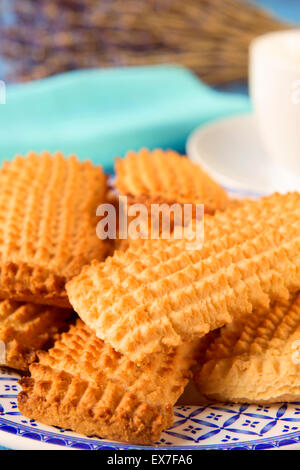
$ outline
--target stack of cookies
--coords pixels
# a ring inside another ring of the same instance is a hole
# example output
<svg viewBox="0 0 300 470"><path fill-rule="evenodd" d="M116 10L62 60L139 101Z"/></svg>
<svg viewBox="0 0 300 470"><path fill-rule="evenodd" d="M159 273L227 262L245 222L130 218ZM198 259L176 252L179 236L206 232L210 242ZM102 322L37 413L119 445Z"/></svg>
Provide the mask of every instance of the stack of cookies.
<svg viewBox="0 0 300 470"><path fill-rule="evenodd" d="M59 152L53 156L45 152L40 155L29 153L26 157L16 156L12 162L4 162L0 172L0 296L2 300L0 304L0 339L2 346L1 363L6 366L26 371L29 364L35 360L37 351L51 347L62 331L68 330L74 316L65 288L66 282L79 273L82 267L94 259L103 260L108 253L109 247L95 237L96 218L94 209L99 201L104 201L106 193L106 177L100 168L96 168L89 162L81 163L73 156L67 159Z"/></svg>
<svg viewBox="0 0 300 470"><path fill-rule="evenodd" d="M173 421L173 407L192 375L199 390L199 396L209 400L245 402L269 402L298 399L300 395L300 370L295 349L300 336L300 194L274 195L267 198L232 203L224 190L198 167L174 152L143 150L116 161L115 191L128 198L129 206L142 201L148 208L154 203L175 204L205 204L205 240L202 248L189 249L185 238L177 238L139 241L127 239L121 250L113 241L99 239L96 232L98 206L110 200L110 189L102 169L87 162L80 162L73 156L65 158L61 153L20 156L4 164L0 172L0 307L0 358L2 364L28 373L20 380L19 409L24 415L50 425L66 427L83 434L140 444L153 444Z"/></svg>

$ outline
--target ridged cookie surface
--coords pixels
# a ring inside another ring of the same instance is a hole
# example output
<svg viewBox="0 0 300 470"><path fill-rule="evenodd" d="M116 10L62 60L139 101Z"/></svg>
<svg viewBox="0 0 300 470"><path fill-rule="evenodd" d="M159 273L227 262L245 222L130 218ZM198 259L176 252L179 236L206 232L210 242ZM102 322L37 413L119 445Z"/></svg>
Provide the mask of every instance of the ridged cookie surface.
<svg viewBox="0 0 300 470"><path fill-rule="evenodd" d="M74 431L88 435L95 435L105 438L141 444L150 444L159 439L161 432L173 423L173 406L183 391L190 375L189 370L193 362L195 345L185 345L167 355L157 355L144 367L140 368L97 338L95 334L78 319L76 326L72 326L68 333L64 333L49 352L39 354L39 362L30 366L31 377L20 381L23 390L19 395L19 409L26 416L44 423L69 428Z"/></svg>
<svg viewBox="0 0 300 470"><path fill-rule="evenodd" d="M244 317L222 328L217 336L211 341L201 359L201 365L199 370L195 375L195 382L200 391L207 399L212 400L246 403L269 403L287 401L299 401L300 397L300 293L287 301L275 304L268 312L256 312L249 316Z"/></svg>
<svg viewBox="0 0 300 470"><path fill-rule="evenodd" d="M115 242L115 249L117 250L126 251L130 247L131 250L135 250L141 247L141 246L145 246L150 247L149 249L153 250L157 249L155 247L158 242L157 239L151 240L143 238L131 239L128 235L127 238L121 239L118 236ZM228 210L229 208L233 211L239 209L241 209L244 204L247 204L247 210L249 210L249 202L254 202L253 199L233 199L229 201L227 208ZM178 229L178 227L174 227L170 234L168 231L166 238L174 239L174 235ZM163 232L159 234L159 240L164 238ZM206 218L210 217L206 213ZM211 225L211 223L207 222L207 225ZM149 229L148 233L151 234L151 232ZM211 219L212 223L215 219Z"/></svg>
<svg viewBox="0 0 300 470"><path fill-rule="evenodd" d="M206 213L213 213L217 210L224 210L228 202L227 192L223 189L198 166L186 158L173 151L165 151L158 149L151 151L147 149L143 149L136 153L132 151L128 153L124 159L118 159L115 164L116 180L115 184L120 194L129 196L131 202L158 203L192 203L204 204Z"/></svg>
<svg viewBox="0 0 300 470"><path fill-rule="evenodd" d="M204 246L200 249L189 250L186 240L165 241L159 240L153 251L149 251L150 240L140 249L117 252L103 263L95 262L85 267L79 275L67 284L67 290L71 304L82 319L96 332L97 336L110 343L117 350L139 363L149 354L176 346L187 340L204 335L208 332L230 322L239 315L249 313L255 308L269 308L270 301L288 298L289 292L300 290L300 194L294 193L287 195L274 195L258 201L246 203L241 207L218 213L213 217L206 217Z"/></svg>
<svg viewBox="0 0 300 470"><path fill-rule="evenodd" d="M15 369L24 371L28 370L29 364L36 360L36 354L38 350L52 347L58 334L68 329L71 318L73 313L72 310L59 308L51 306L43 306L35 304L26 303L22 303L10 300L5 300L0 302L0 341L1 347L0 364Z"/></svg>
<svg viewBox="0 0 300 470"><path fill-rule="evenodd" d="M51 304L59 306L70 306L65 291L65 282L80 272L83 265L94 259L103 259L108 248L96 235L96 206L103 202L106 191L106 178L101 168L95 167L89 162L79 162L75 156L66 158L59 152L52 156L45 151L41 155L30 153L25 157L17 156L13 161L4 163L0 173L0 297L45 304Z"/></svg>

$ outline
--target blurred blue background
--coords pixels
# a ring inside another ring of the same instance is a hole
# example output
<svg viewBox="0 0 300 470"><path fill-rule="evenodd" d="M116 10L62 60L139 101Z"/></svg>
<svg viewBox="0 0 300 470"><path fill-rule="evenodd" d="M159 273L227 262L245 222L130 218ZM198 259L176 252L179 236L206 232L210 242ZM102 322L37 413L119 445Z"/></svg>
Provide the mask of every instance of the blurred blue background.
<svg viewBox="0 0 300 470"><path fill-rule="evenodd" d="M239 0L242 2L246 1L268 9L275 15L280 18L295 24L296 25L300 23L300 0ZM11 0L1 0L2 11L6 12L5 17L6 23L13 23L14 19L13 15L11 13ZM239 83L238 84L234 83L235 84L229 84L219 87L225 91L229 91L247 93L247 85ZM5 61L0 58L0 79L3 78L4 74L7 69L7 65Z"/></svg>
<svg viewBox="0 0 300 470"><path fill-rule="evenodd" d="M24 153L30 150L41 151L45 149L51 151L60 150L67 154L74 152L81 158L89 158L98 164L102 164L106 171L112 172L114 156L124 155L128 149L138 150L141 146L171 148L183 153L188 135L197 126L222 117L251 111L246 81L230 83L212 88L203 83L187 69L176 66L155 66L153 67L140 67L85 70L65 73L42 80L7 86L7 96L6 105L0 105L0 162L18 153ZM261 0L253 3L268 8L278 17L296 24L300 22L300 2L296 0ZM1 6L5 12L5 23L14 24L14 15L10 14L11 0L2 0ZM7 62L0 60L0 78L4 77ZM223 59L222 67L231 72L231 66ZM27 26L25 42L30 30ZM240 43L237 38L234 47ZM240 64L237 60L231 64ZM30 60L30 53L25 58Z"/></svg>
<svg viewBox="0 0 300 470"><path fill-rule="evenodd" d="M272 11L278 16L292 22L298 23L300 20L300 4L299 0L252 0L252 3L256 3L258 5L268 8Z"/></svg>

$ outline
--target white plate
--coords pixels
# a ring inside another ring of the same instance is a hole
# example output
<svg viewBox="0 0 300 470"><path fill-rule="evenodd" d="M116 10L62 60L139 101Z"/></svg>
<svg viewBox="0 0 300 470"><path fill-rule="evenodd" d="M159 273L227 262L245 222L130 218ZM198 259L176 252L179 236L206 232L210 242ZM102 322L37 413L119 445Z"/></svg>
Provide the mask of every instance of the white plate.
<svg viewBox="0 0 300 470"><path fill-rule="evenodd" d="M285 404L264 406L223 404L216 404L209 406L175 406L175 421L173 426L163 433L162 437L156 449L270 449L276 449L283 446L300 448L300 421L300 403ZM20 414L17 407L18 375L4 369L0 371L0 445L13 449L88 449L92 450L111 449L129 449L146 448L81 436L68 430L43 425L34 420L30 420Z"/></svg>
<svg viewBox="0 0 300 470"><path fill-rule="evenodd" d="M187 154L192 161L198 163L222 185L243 192L254 195L258 194L267 194L278 191L300 190L299 177L290 174L285 170L274 165L268 157L264 149L253 114L244 114L227 118L202 126L194 131L189 138L187 144Z"/></svg>

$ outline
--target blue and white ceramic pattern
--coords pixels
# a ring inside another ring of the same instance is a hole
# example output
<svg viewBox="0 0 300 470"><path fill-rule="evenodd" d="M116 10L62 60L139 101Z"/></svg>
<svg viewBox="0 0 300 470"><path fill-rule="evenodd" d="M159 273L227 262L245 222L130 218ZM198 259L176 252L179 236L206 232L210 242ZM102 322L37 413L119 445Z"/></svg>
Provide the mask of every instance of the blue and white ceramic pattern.
<svg viewBox="0 0 300 470"><path fill-rule="evenodd" d="M173 426L163 433L161 440L156 444L162 449L268 449L294 445L300 442L300 403L261 406L253 405L214 404L209 406L175 406L175 421ZM22 416L17 407L18 375L4 369L0 371L0 444L15 449L25 448L32 449L44 448L81 449L99 450L104 449L133 449L137 447L95 438L88 438L60 428L46 426Z"/></svg>

